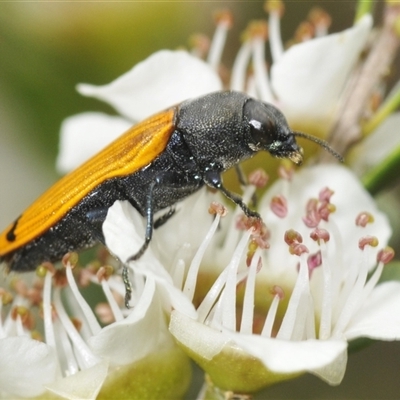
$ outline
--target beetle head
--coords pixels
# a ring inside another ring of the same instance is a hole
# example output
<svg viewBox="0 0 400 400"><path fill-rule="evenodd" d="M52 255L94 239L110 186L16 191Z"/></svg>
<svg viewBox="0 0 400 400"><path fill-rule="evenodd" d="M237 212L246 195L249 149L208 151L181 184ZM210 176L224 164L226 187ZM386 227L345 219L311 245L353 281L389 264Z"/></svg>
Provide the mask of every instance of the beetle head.
<svg viewBox="0 0 400 400"><path fill-rule="evenodd" d="M285 118L281 112L273 106L256 100L249 99L244 106L243 112L244 120L248 123L250 138L249 147L254 151L266 150L272 155L279 158L288 158L298 165L302 163L303 157L303 150L296 142L294 134L289 127Z"/></svg>

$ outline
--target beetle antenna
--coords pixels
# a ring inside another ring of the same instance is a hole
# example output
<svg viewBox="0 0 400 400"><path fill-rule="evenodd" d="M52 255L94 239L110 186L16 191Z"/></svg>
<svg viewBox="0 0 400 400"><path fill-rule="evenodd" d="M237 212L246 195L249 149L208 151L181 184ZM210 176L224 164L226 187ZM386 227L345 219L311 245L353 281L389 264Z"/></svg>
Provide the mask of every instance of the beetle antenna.
<svg viewBox="0 0 400 400"><path fill-rule="evenodd" d="M325 141L314 136L306 134L306 133L295 131L291 132L294 136L301 137L307 139L316 143L327 151L332 155L338 160L343 163L344 162L344 158L337 152Z"/></svg>

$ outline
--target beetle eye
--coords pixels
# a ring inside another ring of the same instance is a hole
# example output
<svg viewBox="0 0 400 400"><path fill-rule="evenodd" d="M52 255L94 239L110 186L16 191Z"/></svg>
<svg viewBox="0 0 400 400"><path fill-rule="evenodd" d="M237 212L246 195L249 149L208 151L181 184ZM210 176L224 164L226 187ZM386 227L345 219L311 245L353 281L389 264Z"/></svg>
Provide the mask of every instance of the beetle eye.
<svg viewBox="0 0 400 400"><path fill-rule="evenodd" d="M272 133L274 129L274 125L271 120L266 120L262 122L255 119L249 121L250 129L250 134L256 145L264 147L272 143Z"/></svg>
<svg viewBox="0 0 400 400"><path fill-rule="evenodd" d="M276 127L273 116L267 105L258 101L251 99L244 105L244 117L248 124L253 146L260 148L267 148L276 138Z"/></svg>

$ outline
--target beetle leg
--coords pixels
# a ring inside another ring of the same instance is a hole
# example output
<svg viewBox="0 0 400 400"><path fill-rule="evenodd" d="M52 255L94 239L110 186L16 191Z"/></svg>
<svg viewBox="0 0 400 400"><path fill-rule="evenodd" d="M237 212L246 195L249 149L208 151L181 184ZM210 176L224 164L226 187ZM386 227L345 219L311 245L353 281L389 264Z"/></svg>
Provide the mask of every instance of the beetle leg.
<svg viewBox="0 0 400 400"><path fill-rule="evenodd" d="M167 186L171 187L175 186L179 187L179 185L183 183L184 179L182 175L171 172L164 172L157 175L153 182L149 185L149 189L147 194L146 215L145 213L146 221L146 226L145 241L142 246L137 253L131 256L126 262L138 260L144 253L148 246L151 240L153 232L153 228L161 226L164 223L174 214L175 210L172 208L168 213L161 217L154 223L154 206L153 202L154 194L154 190L157 186L161 185L165 187Z"/></svg>
<svg viewBox="0 0 400 400"><path fill-rule="evenodd" d="M159 218L155 220L153 225L154 227L154 229L156 229L163 225L175 214L176 210L175 208L170 208L168 212L159 217Z"/></svg>
<svg viewBox="0 0 400 400"><path fill-rule="evenodd" d="M243 170L239 164L236 164L234 167L239 182L241 186L245 187L248 184L247 179ZM257 196L255 192L254 192L251 198L251 199L253 206L256 206L257 204Z"/></svg>
<svg viewBox="0 0 400 400"><path fill-rule="evenodd" d="M154 206L153 202L154 194L154 190L158 185L167 186L178 186L185 180L182 175L171 172L163 172L158 175L153 182L149 185L149 189L147 194L146 215L146 227L145 240L138 252L127 259L126 263L137 260L142 256L148 247L152 238L153 228L157 228L167 221L174 213L176 209L172 208L167 213L154 222ZM129 302L131 298L131 286L128 275L127 264L124 264L123 271L123 279L126 291L125 298L125 306L129 309Z"/></svg>
<svg viewBox="0 0 400 400"><path fill-rule="evenodd" d="M239 206L243 211L247 217L251 217L260 218L260 216L257 212L250 209L248 207L243 201L243 199L238 195L230 191L224 187L221 176L219 171L210 170L206 172L204 179L205 183L211 187L215 188L222 192L225 196Z"/></svg>
<svg viewBox="0 0 400 400"><path fill-rule="evenodd" d="M150 184L149 189L147 196L146 213L146 225L145 240L143 244L136 254L133 255L128 258L127 262L138 260L144 253L148 246L151 240L153 231L153 225L154 227L153 220L154 216L153 203L153 195L154 189L157 184L157 181L155 181Z"/></svg>
<svg viewBox="0 0 400 400"><path fill-rule="evenodd" d="M143 244L139 250L133 255L129 257L126 261L123 266L122 277L125 288L125 304L126 308L130 308L129 303L131 299L132 289L131 283L129 279L129 273L127 265L130 261L134 261L139 259L143 255L147 248L151 240L153 231L153 219L154 215L153 206L153 192L156 185L158 181L155 181L150 184L149 189L147 196L146 213L146 221L147 219L146 227L145 240Z"/></svg>
<svg viewBox="0 0 400 400"><path fill-rule="evenodd" d="M234 167L235 171L239 181L240 185L245 186L247 185L247 180L242 168L241 167L239 164L236 164Z"/></svg>

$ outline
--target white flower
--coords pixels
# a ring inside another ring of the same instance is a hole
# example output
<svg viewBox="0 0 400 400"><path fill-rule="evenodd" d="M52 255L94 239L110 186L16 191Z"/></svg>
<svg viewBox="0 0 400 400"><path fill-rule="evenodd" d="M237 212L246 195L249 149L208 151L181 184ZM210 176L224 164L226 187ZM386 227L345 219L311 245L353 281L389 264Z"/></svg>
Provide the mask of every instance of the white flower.
<svg viewBox="0 0 400 400"><path fill-rule="evenodd" d="M348 341L361 337L389 340L399 339L400 320L397 316L400 303L399 284L395 282L376 284L390 250L379 253L377 266L376 236L382 249L390 236L390 228L384 215L380 213L354 177L345 168L320 166L306 169L294 176L292 181L282 180L275 184L264 197L259 209L268 230L259 226L255 235L251 228L244 233L236 227L237 210L218 227L220 216L207 219L203 215L212 195L203 191L184 201L178 208L177 215L155 232L150 248L138 262L129 264L134 279L150 281L163 310L171 314L170 330L186 352L202 366L218 387L239 392L253 392L264 386L308 372L315 374L331 384L339 384L345 372ZM262 25L250 28L233 66L229 89L244 91L256 98L273 103L285 113L292 127L321 136L331 133L339 151L346 151L359 134L362 115L356 113L347 130L339 117L352 109L351 86L365 81L366 75L358 77L360 56L368 43L372 26L372 16L366 15L344 32L328 35L326 25L315 23L316 37L294 45L284 51L279 30L280 15L272 9L269 24L269 36L273 62L269 72L266 68L264 50L266 30ZM206 63L184 51L159 51L113 82L106 86L79 85L78 89L82 94L98 98L111 104L123 117L110 117L94 113L71 117L62 126L62 146L58 161L59 170L66 171L73 169L133 124L158 111L184 100L222 89L222 82L216 73L229 23L221 19ZM103 228L108 248L122 261L127 260L141 245L144 237L141 217L129 205L117 203L111 208ZM118 323L88 341L102 345L116 359L124 355L120 347L112 352L104 343L120 340L124 335ZM250 201L254 188L246 187L243 197L246 203ZM243 301L236 293L245 281L246 287ZM329 191L323 190L327 183L334 192L331 202ZM368 84L379 83L381 78L374 75ZM371 93L367 91L360 100L363 105ZM255 371L250 380L244 372ZM378 162L389 153L386 148ZM254 71L246 73L250 62ZM268 232L269 250L253 249L267 247ZM251 243L246 255L247 244L252 235ZM197 305L197 315L190 303Z"/></svg>
<svg viewBox="0 0 400 400"><path fill-rule="evenodd" d="M273 64L271 71L271 84L280 106L288 119L294 124L300 125L304 115L315 124L321 124L326 133L338 109L340 97L351 74L366 44L372 25L371 15L367 15L352 27L338 33L316 38L291 47L285 52L279 60Z"/></svg>
<svg viewBox="0 0 400 400"><path fill-rule="evenodd" d="M148 254L152 262L145 260L130 264L135 273L145 273L167 281L165 271L153 257L157 253L174 277L183 275L182 269L187 263L187 259L193 258L185 279L175 279L175 285L182 288L190 301L196 291L201 294L196 297L197 317L188 306L189 314L182 310L182 299L177 302L171 315L170 330L186 352L201 365L218 387L241 392L252 392L262 387L307 372L313 373L331 384L339 384L345 374L348 341L361 337L388 340L400 340L400 318L397 311L400 306L400 283L389 282L376 285L386 260L379 250L385 247L391 232L387 219L376 207L372 199L348 170L338 166L317 166L303 169L289 181L283 179L275 183L262 199L259 210L268 228L269 249L251 253L250 267L246 266L252 229L243 233L237 227L236 218L224 219L218 232L220 215L207 223L199 222L194 226L187 219L186 211L196 215L206 208L211 195L200 192L182 203L181 208L168 224L157 231ZM107 218L104 230L107 242L114 252L123 259L134 253L143 241L141 234L137 235L135 224L125 216L138 213L127 203L116 202ZM124 226L120 228L120 249L108 241L109 236L115 243L118 237L106 227L110 224L120 227L123 221ZM211 227L202 244L198 242L197 229L204 229L204 225ZM250 368L256 372L242 380L240 375ZM246 281L244 300L236 293ZM211 289L205 294L204 284L214 282ZM330 177L329 191L325 186L327 173ZM193 256L187 256L198 246L198 252ZM246 194L251 197L251 186ZM255 243L260 243L256 233Z"/></svg>
<svg viewBox="0 0 400 400"><path fill-rule="evenodd" d="M56 366L57 360L50 346L24 335L22 336L14 336L2 337L0 340L0 352L1 356L0 363L0 398L29 397L36 397L43 393L44 386L54 381L56 376Z"/></svg>
<svg viewBox="0 0 400 400"><path fill-rule="evenodd" d="M156 290L157 281L163 281L160 277L154 278L147 276L145 281L140 275L135 277L134 309L128 311L122 309L124 289L121 279L111 276L112 267L101 267L96 274L89 268L79 272L80 287L87 280L101 285L108 304L97 306L98 314L106 326L102 328L93 312L79 290L70 263L66 261L65 274L49 265L43 282L36 280L30 287L21 280L15 284L15 296L4 321L0 320L1 335L0 342L1 355L0 366L1 398L34 397L50 392L67 399L95 399L99 393L104 396L119 396L119 391L131 394L131 398L141 399L145 396L158 396L161 387L165 396L179 396L186 390L191 372L183 373L188 367L188 360L176 346L169 332L164 311L170 312L170 296L168 291ZM36 307L43 301L44 343L34 336L35 321L38 317ZM140 378L155 368L161 372L150 384L146 378ZM122 387L118 382L126 376L137 376ZM179 308L193 315L191 303L186 301L189 306ZM1 300L10 299L10 294L2 289Z"/></svg>
<svg viewBox="0 0 400 400"><path fill-rule="evenodd" d="M332 384L339 384L345 372L347 341L360 337L388 340L400 339L400 319L397 311L400 306L400 284L396 282L384 283L375 287L383 266L381 262L368 281L367 274L375 266L378 249L367 246L359 248L365 239L368 244L372 234L379 239L379 248L384 247L390 235L390 228L386 217L379 211L352 174L342 167L317 166L304 169L293 177L291 182L280 180L267 192L260 205L260 212L269 230L269 249L260 254L256 251L249 269L242 265L250 233L244 234L230 261L198 308L198 320L194 320L177 311L173 312L170 327L172 333L205 370L211 369L213 382L225 386L227 377L215 372L218 356L231 353L238 347L238 360L244 357L242 351L248 354L249 361L243 361L245 368L250 368L252 356L258 359L270 373L264 385L287 378L306 371L313 373ZM221 271L222 266L218 264L218 251L223 252L228 243L212 245L213 262L207 270L210 275L212 269ZM237 308L236 292L238 283L247 279L242 315ZM285 232L292 229L301 234L303 239L301 244L295 240L289 244L284 242ZM285 217L275 215L277 195L285 195ZM373 215L374 223L356 226L356 217ZM325 187L327 172L330 176L329 187L333 191L332 200L327 200ZM284 293L289 304L277 306ZM230 378L231 385L240 384L237 375ZM256 381L250 389L258 389L262 382ZM337 211L328 216L324 213L335 207ZM321 198L311 207L308 200ZM264 327L257 326L260 318L265 321ZM313 239L309 234L314 234L317 226L320 230ZM331 239L326 239L320 232L329 233ZM273 291L273 300L269 298L268 289ZM262 318L259 308L266 310ZM253 334L253 329L259 329L258 334ZM255 305L254 296L259 299ZM237 326L236 317L241 322Z"/></svg>

